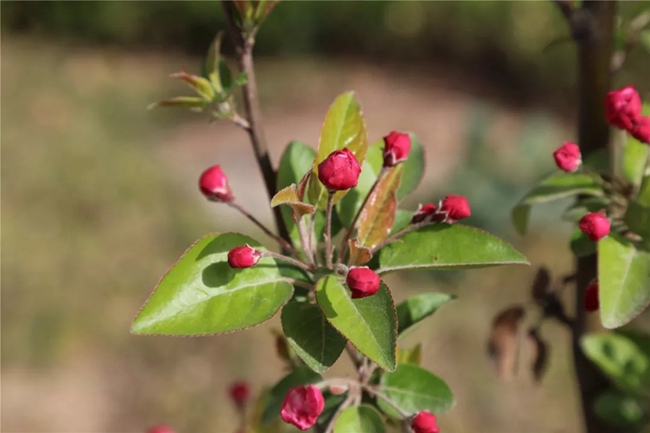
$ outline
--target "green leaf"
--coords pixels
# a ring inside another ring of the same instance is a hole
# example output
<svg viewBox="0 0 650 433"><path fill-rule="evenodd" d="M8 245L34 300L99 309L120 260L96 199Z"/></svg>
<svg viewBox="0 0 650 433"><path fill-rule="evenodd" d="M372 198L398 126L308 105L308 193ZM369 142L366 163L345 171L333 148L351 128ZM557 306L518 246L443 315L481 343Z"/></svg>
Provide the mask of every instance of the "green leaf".
<svg viewBox="0 0 650 433"><path fill-rule="evenodd" d="M606 209L608 206L608 200L604 197L585 197L580 199L566 210L562 217L563 220L576 223L586 214L592 212L597 212Z"/></svg>
<svg viewBox="0 0 650 433"><path fill-rule="evenodd" d="M381 179L371 194L366 205L363 210L359 219L357 243L359 245L373 248L388 237L393 226L397 209L397 202L396 191L399 187L403 171L403 165L398 165L390 169Z"/></svg>
<svg viewBox="0 0 650 433"><path fill-rule="evenodd" d="M648 155L650 151L650 146L640 142L633 137L629 136L626 143L623 156L623 173L625 177L632 185L639 186L644 176L644 171Z"/></svg>
<svg viewBox="0 0 650 433"><path fill-rule="evenodd" d="M207 101L212 101L215 96L215 92L210 82L205 78L186 73L187 72L181 72L179 73L175 73L170 75L170 77L182 80L198 93L202 97Z"/></svg>
<svg viewBox="0 0 650 433"><path fill-rule="evenodd" d="M217 93L221 93L223 89L220 78L219 63L221 60L221 45L223 34L223 32L219 32L211 43L205 60L202 65L202 74L204 78L208 79Z"/></svg>
<svg viewBox="0 0 650 433"><path fill-rule="evenodd" d="M408 349L398 348L397 353L397 360L398 364L407 364L420 365L422 358L422 346L420 342L418 344Z"/></svg>
<svg viewBox="0 0 650 433"><path fill-rule="evenodd" d="M316 372L323 372L334 364L344 349L347 342L327 321L317 305L304 302L290 302L283 308L281 317L283 330L290 344L303 361Z"/></svg>
<svg viewBox="0 0 650 433"><path fill-rule="evenodd" d="M442 305L456 298L455 296L443 293L430 292L420 294L410 297L399 304L396 309L398 320L398 333L400 337L407 335L414 329L418 323L435 313Z"/></svg>
<svg viewBox="0 0 650 433"><path fill-rule="evenodd" d="M286 147L280 161L277 178L277 190L279 191L293 184L298 185L305 174L311 170L312 164L316 155L316 151L307 145L298 141L292 141ZM300 245L300 238L297 226L293 220L291 213L291 209L284 206L281 210L284 223L288 230L294 245ZM321 233L324 226L324 216L317 217L317 224L320 220ZM305 221L308 223L311 217L306 217Z"/></svg>
<svg viewBox="0 0 650 433"><path fill-rule="evenodd" d="M268 423L280 415L282 404L286 395L290 389L299 386L316 383L322 381L322 376L306 366L299 366L294 370L278 382L269 392L262 418L263 423Z"/></svg>
<svg viewBox="0 0 650 433"><path fill-rule="evenodd" d="M209 235L197 241L165 275L138 314L130 331L137 334L180 335L188 336L218 334L247 328L261 323L269 319L291 298L293 287L285 281L272 258L262 258L255 267L235 270L228 265L227 254L232 248L246 244L262 249L260 244L251 238L240 234L228 233Z"/></svg>
<svg viewBox="0 0 650 433"><path fill-rule="evenodd" d="M360 164L363 164L368 146L366 136L366 127L359 102L354 92L347 92L338 96L328 110L321 132L317 154L313 164L308 196L311 203L324 210L327 203L327 192L318 179L318 165L330 155L334 150L341 150L347 147L356 157ZM334 203L339 201L347 191L340 191L335 194Z"/></svg>
<svg viewBox="0 0 650 433"><path fill-rule="evenodd" d="M194 111L200 112L204 110L209 104L204 98L198 97L186 97L182 96L180 97L176 97L164 100L151 104L146 108L150 110L160 107L175 107L188 108Z"/></svg>
<svg viewBox="0 0 650 433"><path fill-rule="evenodd" d="M394 223L392 228L391 233L396 233L401 230L405 228L409 225L411 220L413 216L413 211L404 210L398 209L396 214Z"/></svg>
<svg viewBox="0 0 650 433"><path fill-rule="evenodd" d="M390 371L395 370L396 360L396 345L397 323L394 303L388 288L382 283L380 290L374 295L359 299L351 299L349 291L336 276L328 276L318 281L316 295L319 306L328 321L360 351L384 369Z"/></svg>
<svg viewBox="0 0 650 433"><path fill-rule="evenodd" d="M414 134L409 134L411 138L411 148L407 160L403 163L404 171L399 189L397 193L397 197L400 201L417 188L421 181L424 174L426 159L423 146L422 145Z"/></svg>
<svg viewBox="0 0 650 433"><path fill-rule="evenodd" d="M596 254L596 243L590 240L588 236L582 232L579 228L575 228L572 233L570 244L570 247L573 253L577 257L583 257L591 255Z"/></svg>
<svg viewBox="0 0 650 433"><path fill-rule="evenodd" d="M416 230L391 243L380 250L380 266L379 273L384 273L402 270L428 269L437 270L455 270L477 268L510 264L529 264L525 257L506 242L490 234L478 229L458 224L434 224Z"/></svg>
<svg viewBox="0 0 650 433"><path fill-rule="evenodd" d="M553 174L545 179L526 194L516 207L512 210L512 218L514 226L521 235L525 234L527 230L528 220L531 206L537 204L565 198L581 194L595 196L602 196L603 192L601 187L596 179L590 175L581 173L570 173L560 172Z"/></svg>
<svg viewBox="0 0 650 433"><path fill-rule="evenodd" d="M373 185L377 178L383 164L383 156L381 146L376 143L368 148L365 161L362 166L362 171L357 186L349 191L337 204L337 210L342 223L344 227L349 228L355 216Z"/></svg>
<svg viewBox="0 0 650 433"><path fill-rule="evenodd" d="M633 242L615 234L611 234L598 242L598 271L600 310L602 323L605 327L610 329L622 326L629 322L644 310L650 301L650 252L647 244Z"/></svg>
<svg viewBox="0 0 650 433"><path fill-rule="evenodd" d="M643 238L647 241L650 241L650 206L644 206L637 201L631 201L629 204L624 216L624 220L629 229Z"/></svg>
<svg viewBox="0 0 650 433"><path fill-rule="evenodd" d="M594 410L597 415L611 425L624 427L637 424L641 422L645 416L647 410L638 399L617 391L610 390L599 395L594 404Z"/></svg>
<svg viewBox="0 0 650 433"><path fill-rule="evenodd" d="M385 433L385 427L380 415L371 407L366 405L355 407L350 407L344 410L338 417L334 426L334 433Z"/></svg>
<svg viewBox="0 0 650 433"><path fill-rule="evenodd" d="M620 389L640 395L650 395L650 356L631 339L624 335L617 333L600 333L585 335L580 342L585 355L599 367Z"/></svg>
<svg viewBox="0 0 650 433"><path fill-rule="evenodd" d="M391 400L398 407L408 414L414 414L419 411L427 410L435 414L444 413L453 407L455 402L451 391L445 382L427 370L411 364L399 364L394 372L384 374L381 379L379 391ZM394 418L401 418L397 411L382 399L378 399L377 402L380 409L387 415Z"/></svg>

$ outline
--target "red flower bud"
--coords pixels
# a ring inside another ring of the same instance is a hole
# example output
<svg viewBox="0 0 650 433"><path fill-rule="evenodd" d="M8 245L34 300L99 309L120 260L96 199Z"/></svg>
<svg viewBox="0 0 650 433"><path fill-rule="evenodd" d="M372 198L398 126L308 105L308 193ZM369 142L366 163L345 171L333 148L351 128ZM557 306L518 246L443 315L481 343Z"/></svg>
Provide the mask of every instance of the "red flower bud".
<svg viewBox="0 0 650 433"><path fill-rule="evenodd" d="M147 429L146 433L175 433L175 432L171 427L161 424L157 425L155 425Z"/></svg>
<svg viewBox="0 0 650 433"><path fill-rule="evenodd" d="M411 427L414 433L439 433L440 430L436 423L436 416L427 411L420 411L415 415L411 421Z"/></svg>
<svg viewBox="0 0 650 433"><path fill-rule="evenodd" d="M407 159L411 146L411 140L410 135L392 131L388 136L384 137L385 146L383 151L384 161L383 163L384 167L391 167Z"/></svg>
<svg viewBox="0 0 650 433"><path fill-rule="evenodd" d="M354 299L362 298L373 295L380 289L380 276L368 267L354 267L349 270L346 278L346 282L351 291L351 298Z"/></svg>
<svg viewBox="0 0 650 433"><path fill-rule="evenodd" d="M640 117L629 133L635 138L639 141L650 145L650 116L643 116L645 117Z"/></svg>
<svg viewBox="0 0 650 433"><path fill-rule="evenodd" d="M587 287L585 291L584 300L584 307L587 312L593 312L599 310L599 295L598 293L599 287L597 282L591 282Z"/></svg>
<svg viewBox="0 0 650 433"><path fill-rule="evenodd" d="M261 252L247 245L244 246L236 247L229 251L228 256L228 261L229 265L233 268L247 268L255 265L259 260L261 256Z"/></svg>
<svg viewBox="0 0 650 433"><path fill-rule="evenodd" d="M361 166L353 153L349 149L345 149L332 152L325 160L318 165L318 177L322 184L330 191L337 191L346 190L356 186L361 172Z"/></svg>
<svg viewBox="0 0 650 433"><path fill-rule="evenodd" d="M589 237L593 241L597 241L607 236L610 231L610 222L604 213L598 212L592 212L583 216L579 222L579 229Z"/></svg>
<svg viewBox="0 0 650 433"><path fill-rule="evenodd" d="M313 385L307 385L290 389L282 403L281 416L284 422L291 424L304 431L313 426L324 409L324 399L320 389Z"/></svg>
<svg viewBox="0 0 650 433"><path fill-rule="evenodd" d="M229 387L229 393L231 398L237 406L243 406L248 400L250 396L250 388L248 383L244 381L239 381L234 383Z"/></svg>
<svg viewBox="0 0 650 433"><path fill-rule="evenodd" d="M412 215L411 224L415 224L423 221L427 218L432 216L436 214L436 207L433 203L429 203L424 205L420 205L416 212Z"/></svg>
<svg viewBox="0 0 650 433"><path fill-rule="evenodd" d="M608 92L605 101L605 116L608 123L622 129L631 130L633 126L641 115L642 109L642 104L640 96L634 86L627 86L620 89Z"/></svg>
<svg viewBox="0 0 650 433"><path fill-rule="evenodd" d="M203 172L200 178L199 183L200 190L209 200L221 202L230 202L234 200L234 197L230 188L227 177L221 169L220 165L216 165L209 168Z"/></svg>
<svg viewBox="0 0 650 433"><path fill-rule="evenodd" d="M446 215L446 221L450 223L469 217L471 214L470 207L467 199L463 196L451 195L447 195L441 204L440 211Z"/></svg>
<svg viewBox="0 0 650 433"><path fill-rule="evenodd" d="M552 154L558 167L565 172L573 172L577 170L582 163L580 150L577 144L570 142L563 142L565 143Z"/></svg>

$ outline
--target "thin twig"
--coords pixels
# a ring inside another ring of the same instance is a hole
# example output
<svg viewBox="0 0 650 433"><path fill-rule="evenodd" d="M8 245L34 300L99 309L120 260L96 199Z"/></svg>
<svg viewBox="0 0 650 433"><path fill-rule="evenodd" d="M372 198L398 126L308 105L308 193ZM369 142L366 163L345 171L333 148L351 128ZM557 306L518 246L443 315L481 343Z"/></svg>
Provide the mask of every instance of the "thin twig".
<svg viewBox="0 0 650 433"><path fill-rule="evenodd" d="M315 286L304 281L294 279L290 278L284 278L281 280L289 283L295 286L301 287L311 291L315 290Z"/></svg>
<svg viewBox="0 0 650 433"><path fill-rule="evenodd" d="M227 202L230 206L236 209L250 220L262 230L266 234L270 237L277 241L280 245L294 256L299 257L298 253L289 242L275 234L244 208L240 204L235 201Z"/></svg>
<svg viewBox="0 0 650 433"><path fill-rule="evenodd" d="M331 270L333 266L332 261L333 252L332 249L331 228L332 212L334 192L329 192L328 197L326 215L326 235L325 233L326 241L326 255L327 267Z"/></svg>
<svg viewBox="0 0 650 433"><path fill-rule="evenodd" d="M336 421L339 416L346 408L350 406L354 399L353 395L349 395L344 402L339 406L334 414L331 419L324 433L333 433Z"/></svg>
<svg viewBox="0 0 650 433"><path fill-rule="evenodd" d="M358 358L357 353L357 351L353 345L349 342L345 345L345 349L354 365L357 370L361 367L361 363Z"/></svg>
<svg viewBox="0 0 650 433"><path fill-rule="evenodd" d="M374 192L380 182L388 171L389 167L382 167L378 176L357 212L354 217L341 243L340 248L340 254L338 260L339 263L343 261L348 248L348 242L361 215L370 198Z"/></svg>
<svg viewBox="0 0 650 433"><path fill-rule="evenodd" d="M253 58L253 49L255 41L253 36L246 38L242 35L233 15L237 13L234 2L226 0L221 1L226 18L228 32L234 46L240 70L246 73L247 81L242 87L243 98L248 127L245 128L249 135L255 156L263 176L269 200L276 194L276 175L271 162L265 137L258 97ZM283 222L280 207L273 208L275 222L281 238L286 240L290 239L287 228Z"/></svg>
<svg viewBox="0 0 650 433"><path fill-rule="evenodd" d="M302 269L309 272L313 272L313 268L307 264L299 260L280 254L269 251L262 251L262 255L272 257L276 259L284 261Z"/></svg>

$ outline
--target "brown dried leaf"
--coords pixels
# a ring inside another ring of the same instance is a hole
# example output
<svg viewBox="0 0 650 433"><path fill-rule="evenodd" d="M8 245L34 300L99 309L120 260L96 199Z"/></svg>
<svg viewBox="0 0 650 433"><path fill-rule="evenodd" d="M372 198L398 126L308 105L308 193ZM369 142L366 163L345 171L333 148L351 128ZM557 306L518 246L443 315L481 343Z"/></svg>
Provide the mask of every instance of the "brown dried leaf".
<svg viewBox="0 0 650 433"><path fill-rule="evenodd" d="M488 346L488 353L497 375L502 378L510 378L515 375L517 368L519 349L519 328L521 323L525 316L525 311L523 307L519 306L514 306L506 309L499 313L493 321L491 334Z"/></svg>
<svg viewBox="0 0 650 433"><path fill-rule="evenodd" d="M357 238L348 240L348 242L350 253L350 259L349 264L352 266L358 266L368 262L372 259L373 255L370 248L363 246L357 244Z"/></svg>
<svg viewBox="0 0 650 433"><path fill-rule="evenodd" d="M271 207L275 207L284 204L289 205L296 213L299 218L306 214L312 214L315 210L314 206L300 201L298 197L295 184L291 184L291 185L279 191L271 200Z"/></svg>
<svg viewBox="0 0 650 433"><path fill-rule="evenodd" d="M380 243L389 236L394 222L397 209L397 201L396 192L399 188L403 170L403 163L390 169L388 173L384 175L370 196L359 218L358 244L370 248L372 248Z"/></svg>
<svg viewBox="0 0 650 433"><path fill-rule="evenodd" d="M535 382L540 382L547 368L548 362L548 345L539 335L538 331L535 329L530 329L528 335L528 340L532 346L532 361L531 368Z"/></svg>
<svg viewBox="0 0 650 433"><path fill-rule="evenodd" d="M308 171L303 177L299 183L296 191L299 201L304 202L304 196L306 189L310 176L311 171Z"/></svg>
<svg viewBox="0 0 650 433"><path fill-rule="evenodd" d="M546 303L547 297L551 292L551 275L546 267L540 267L538 270L532 285L531 290L533 300L539 305L543 306Z"/></svg>

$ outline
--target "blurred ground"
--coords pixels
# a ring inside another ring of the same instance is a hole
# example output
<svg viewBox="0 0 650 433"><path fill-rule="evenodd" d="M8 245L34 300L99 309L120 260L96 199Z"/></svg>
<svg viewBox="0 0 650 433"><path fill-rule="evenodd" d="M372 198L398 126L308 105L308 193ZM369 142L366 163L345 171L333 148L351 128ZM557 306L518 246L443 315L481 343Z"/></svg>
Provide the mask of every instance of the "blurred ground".
<svg viewBox="0 0 650 433"><path fill-rule="evenodd" d="M238 230L263 240L260 233L226 209L207 204L196 190L196 178L202 169L215 162L227 167L235 193L261 218L270 223L270 213L245 135L229 124L209 124L197 115L144 111L149 102L185 91L165 76L184 67L195 71L198 59L128 52L112 49L94 50L48 45L45 40L4 38L2 46L2 223L2 374L3 432L142 432L147 426L164 421L182 432L233 432L235 423L224 393L228 383L239 377L251 381L256 389L272 384L282 375L269 331L280 324L276 320L242 333L206 338L146 338L129 335L130 322L164 270L196 239L210 231ZM542 108L510 106L484 82L453 70L398 71L361 63L308 61L261 61L258 66L267 133L276 163L283 145L293 138L315 145L324 113L336 94L351 88L359 92L372 141L394 128L415 131L426 146L429 171L409 205L439 197L437 191L468 194L478 213L475 224L494 227L523 251L534 265L546 264L557 274L568 271L571 261L565 234L540 227L524 240L512 235L507 218L510 207L536 178L552 165L545 157L570 130ZM578 408L568 348L569 336L556 324L543 325L542 335L552 343L550 369L542 385L535 385L525 367L519 377L506 383L493 376L485 352L491 319L500 309L526 298L535 267L510 267L468 272L446 278L431 278L431 274L393 275L388 279L397 300L426 289L456 293L460 299L442 309L407 341L424 341L425 363L449 383L459 403L440 419L443 431L497 433L571 433L579 430ZM333 371L344 372L348 364L342 358ZM483 157L471 159L477 145Z"/></svg>

